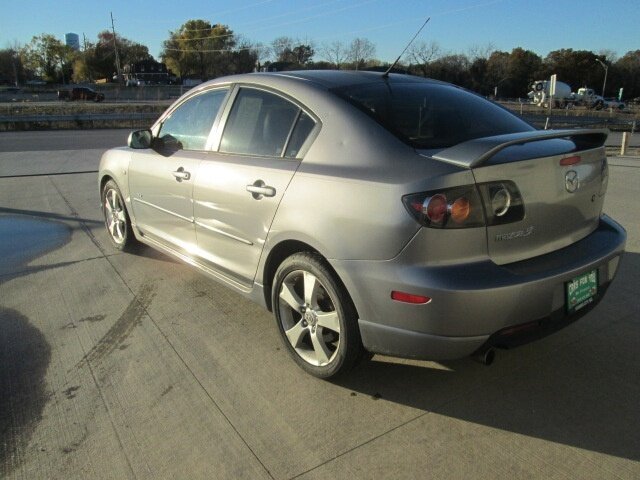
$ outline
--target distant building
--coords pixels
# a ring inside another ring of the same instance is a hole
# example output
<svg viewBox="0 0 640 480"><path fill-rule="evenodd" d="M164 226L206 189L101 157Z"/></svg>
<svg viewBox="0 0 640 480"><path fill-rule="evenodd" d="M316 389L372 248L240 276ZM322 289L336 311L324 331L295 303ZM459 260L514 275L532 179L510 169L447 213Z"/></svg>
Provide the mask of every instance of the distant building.
<svg viewBox="0 0 640 480"><path fill-rule="evenodd" d="M162 84L166 84L170 83L170 75L165 64L151 60L146 60L125 65L123 69L124 78L127 85L141 85Z"/></svg>
<svg viewBox="0 0 640 480"><path fill-rule="evenodd" d="M80 49L79 35L75 33L66 33L65 36L65 44L70 47L77 51L81 50Z"/></svg>

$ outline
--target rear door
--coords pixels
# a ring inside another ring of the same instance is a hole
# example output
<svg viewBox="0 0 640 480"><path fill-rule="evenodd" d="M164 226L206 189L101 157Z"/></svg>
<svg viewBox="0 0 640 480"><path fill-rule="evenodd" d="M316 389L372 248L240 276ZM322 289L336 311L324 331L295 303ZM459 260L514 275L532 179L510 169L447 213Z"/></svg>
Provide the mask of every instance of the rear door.
<svg viewBox="0 0 640 480"><path fill-rule="evenodd" d="M210 133L228 91L229 90L225 88L205 91L188 98L174 109L164 120L154 141L154 148L133 151L129 169L129 188L137 227L145 235L161 243L186 254L193 252L196 244L192 195L194 182L201 161L206 158Z"/></svg>
<svg viewBox="0 0 640 480"><path fill-rule="evenodd" d="M210 266L243 285L250 285L254 278L265 241L278 206L300 162L315 129L319 128L319 123L299 105L277 93L242 86L238 91L229 112L221 139L218 153L212 153L202 163L194 190L194 212L199 253Z"/></svg>

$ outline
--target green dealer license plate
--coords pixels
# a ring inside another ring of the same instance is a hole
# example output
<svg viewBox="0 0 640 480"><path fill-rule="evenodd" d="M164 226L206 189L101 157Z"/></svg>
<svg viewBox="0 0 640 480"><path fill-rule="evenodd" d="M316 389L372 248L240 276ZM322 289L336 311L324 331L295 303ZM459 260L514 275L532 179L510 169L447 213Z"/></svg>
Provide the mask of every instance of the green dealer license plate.
<svg viewBox="0 0 640 480"><path fill-rule="evenodd" d="M567 313L571 314L592 303L597 293L598 285L598 279L597 270L593 270L577 277L566 283L566 299Z"/></svg>

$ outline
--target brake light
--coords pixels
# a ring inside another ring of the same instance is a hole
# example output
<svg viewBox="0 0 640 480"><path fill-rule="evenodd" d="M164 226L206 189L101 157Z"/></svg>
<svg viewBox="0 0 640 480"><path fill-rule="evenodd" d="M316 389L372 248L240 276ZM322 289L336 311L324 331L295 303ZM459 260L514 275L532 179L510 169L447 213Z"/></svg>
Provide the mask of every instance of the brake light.
<svg viewBox="0 0 640 480"><path fill-rule="evenodd" d="M516 222L523 219L525 213L523 199L515 183L511 181L496 181L474 185L469 185L440 190L408 195L402 198L405 206L411 215L423 226L433 228L467 228L497 225Z"/></svg>
<svg viewBox="0 0 640 480"><path fill-rule="evenodd" d="M579 156L570 156L572 157L567 157L560 160L560 165L563 166L568 166L575 165L581 162L581 157Z"/></svg>
<svg viewBox="0 0 640 480"><path fill-rule="evenodd" d="M438 224L442 224L446 216L448 208L447 201L446 197L442 194L437 194L427 199L422 203L426 206L423 206L423 210L426 216L430 222Z"/></svg>
<svg viewBox="0 0 640 480"><path fill-rule="evenodd" d="M423 226L435 228L459 228L480 227L484 225L482 202L474 185L462 186L443 190L410 195L403 197L403 202L413 217Z"/></svg>

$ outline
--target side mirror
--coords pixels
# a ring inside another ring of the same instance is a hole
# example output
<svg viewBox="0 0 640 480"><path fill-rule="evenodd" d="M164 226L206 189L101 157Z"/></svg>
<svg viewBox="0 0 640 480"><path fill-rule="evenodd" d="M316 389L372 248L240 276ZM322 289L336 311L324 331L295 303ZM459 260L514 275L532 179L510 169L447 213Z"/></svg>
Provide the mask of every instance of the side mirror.
<svg viewBox="0 0 640 480"><path fill-rule="evenodd" d="M127 143L130 148L135 149L147 149L151 147L153 138L150 130L147 129L130 132Z"/></svg>

